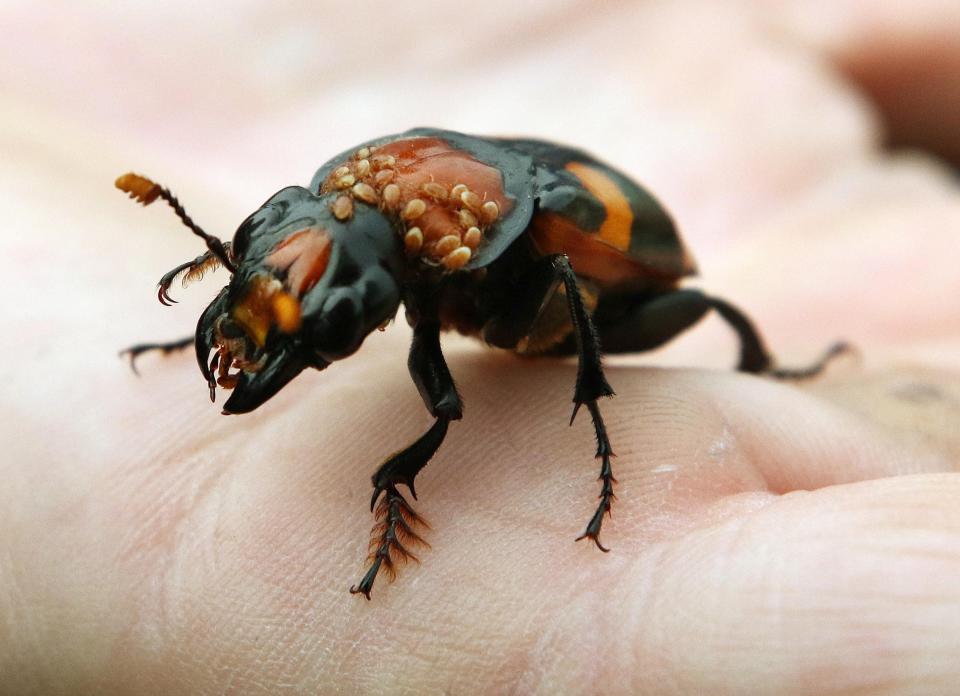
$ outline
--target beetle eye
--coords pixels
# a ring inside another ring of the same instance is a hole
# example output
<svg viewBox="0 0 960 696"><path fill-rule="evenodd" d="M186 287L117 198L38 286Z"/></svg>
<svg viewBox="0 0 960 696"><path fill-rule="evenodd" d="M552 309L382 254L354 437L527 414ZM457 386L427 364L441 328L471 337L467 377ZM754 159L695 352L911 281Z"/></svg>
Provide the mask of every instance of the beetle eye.
<svg viewBox="0 0 960 696"><path fill-rule="evenodd" d="M245 255L248 248L250 240L254 232L265 223L262 218L258 219L251 216L240 225L234 236L232 247L232 251L235 257L239 259Z"/></svg>
<svg viewBox="0 0 960 696"><path fill-rule="evenodd" d="M242 327L226 315L219 317L217 324L217 330L222 337L226 339L237 339L245 337L245 333Z"/></svg>

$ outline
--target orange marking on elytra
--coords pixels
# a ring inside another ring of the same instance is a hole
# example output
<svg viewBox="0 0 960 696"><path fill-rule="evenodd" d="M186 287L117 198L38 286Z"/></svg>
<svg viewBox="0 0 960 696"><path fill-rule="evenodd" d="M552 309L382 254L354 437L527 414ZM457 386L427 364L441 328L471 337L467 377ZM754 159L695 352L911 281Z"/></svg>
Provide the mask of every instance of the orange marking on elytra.
<svg viewBox="0 0 960 696"><path fill-rule="evenodd" d="M546 255L563 253L568 256L578 275L592 279L604 286L621 286L642 279L648 279L674 283L677 277L644 264L613 247L600 241L597 236L586 233L568 219L552 212L541 212L532 219L529 235L539 253Z"/></svg>
<svg viewBox="0 0 960 696"><path fill-rule="evenodd" d="M626 251L630 248L631 229L634 217L630 203L618 184L606 174L597 168L578 162L569 162L565 168L577 177L586 189L604 205L606 216L597 234L600 239L621 251Z"/></svg>

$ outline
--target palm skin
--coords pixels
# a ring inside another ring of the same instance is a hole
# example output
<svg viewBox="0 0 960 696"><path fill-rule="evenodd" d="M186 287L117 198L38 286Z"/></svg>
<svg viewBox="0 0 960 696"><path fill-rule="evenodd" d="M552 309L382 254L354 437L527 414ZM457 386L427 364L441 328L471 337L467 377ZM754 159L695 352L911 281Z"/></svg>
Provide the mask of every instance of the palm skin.
<svg viewBox="0 0 960 696"><path fill-rule="evenodd" d="M576 365L569 361L524 361L453 336L444 343L448 362L466 400L466 413L417 482L430 547L392 583L378 582L370 604L346 592L362 571L369 525L369 476L382 459L421 432L429 420L403 366L409 334L401 323L370 337L360 353L321 374L303 375L253 415L221 418L189 356L144 360L139 381L115 359L115 349L140 339L175 337L194 320L209 287L178 292L179 310L160 326L149 282L199 249L168 215L135 209L110 191L112 177L131 163L84 157L63 161L31 156L6 162L13 229L41 229L43 234L3 238L7 260L4 421L0 529L6 530L0 567L0 669L10 693L336 693L943 693L958 682L960 643L960 391L957 298L960 286L954 263L960 200L948 174L925 159L882 157L874 147L870 122L831 80L793 75L804 100L834 100L855 115L815 123L788 108L779 127L799 136L780 150L749 149L750 138L709 141L694 161L659 170L650 188L664 192L705 272L701 286L745 307L785 364L800 364L837 337L854 341L863 358L838 361L818 380L796 385L733 373L734 338L710 321L658 354L607 360L606 373L618 396L602 403L614 448L618 500L602 534L610 555L574 541L595 505L592 429L583 416L567 428ZM241 220L250 199L225 212L217 195L179 191L196 219ZM674 142L653 122L601 146L633 152L629 143ZM749 119L690 109L710 127L751 129ZM657 62L698 79L701 70L687 53ZM585 41L604 46L616 26L599 23ZM816 54L869 67L873 63L820 48ZM21 132L44 137L43 125L22 120Z"/></svg>

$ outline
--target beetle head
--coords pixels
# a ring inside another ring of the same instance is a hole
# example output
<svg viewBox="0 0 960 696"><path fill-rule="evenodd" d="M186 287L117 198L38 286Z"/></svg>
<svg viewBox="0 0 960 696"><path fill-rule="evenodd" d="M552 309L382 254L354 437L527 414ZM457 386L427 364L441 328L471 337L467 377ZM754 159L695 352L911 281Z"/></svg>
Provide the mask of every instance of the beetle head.
<svg viewBox="0 0 960 696"><path fill-rule="evenodd" d="M160 298L163 303L170 281L183 270L200 276L205 268L218 263L232 272L230 282L203 312L196 328L196 356L213 398L216 384L234 390L224 406L224 413L247 413L265 402L305 368L324 369L333 361L349 356L358 349L367 335L393 318L401 302L400 277L404 256L402 245L388 219L377 208L363 204L338 217L333 211L336 194L316 195L299 186L280 190L240 225L231 244L225 244L193 223L175 197L166 189L139 175L127 174L119 178L115 185L146 205L160 198L168 202L186 225L207 243L208 253L166 275L161 282Z"/></svg>
<svg viewBox="0 0 960 696"><path fill-rule="evenodd" d="M196 332L197 361L212 390L215 383L234 390L224 406L224 413L248 413L270 398L305 368L322 369L356 351L368 334L394 317L401 299L398 277L404 257L400 241L389 222L376 208L362 205L345 221L332 215L333 195L318 196L301 187L289 187L278 192L239 226L230 249L236 270L229 283L201 315Z"/></svg>

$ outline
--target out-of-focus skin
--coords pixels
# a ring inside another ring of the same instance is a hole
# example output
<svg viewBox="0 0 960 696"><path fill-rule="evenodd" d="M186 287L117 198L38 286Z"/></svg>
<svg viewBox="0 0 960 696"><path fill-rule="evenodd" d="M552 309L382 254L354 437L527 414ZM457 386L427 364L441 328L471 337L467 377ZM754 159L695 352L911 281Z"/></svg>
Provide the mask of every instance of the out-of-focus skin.
<svg viewBox="0 0 960 696"><path fill-rule="evenodd" d="M390 14L359 7L166 5L164 10L76 10L19 5L0 10L0 180L3 331L0 335L0 673L3 693L946 693L960 683L960 201L955 175L931 155L883 153L884 117L870 97L890 106L899 137L959 152L960 14L956 2L771 2L517 5L444 13L397 3ZM576 366L567 361L523 361L453 337L444 344L467 411L417 482L431 548L393 584L377 584L371 604L346 593L361 573L369 525L369 475L384 457L420 433L429 420L403 366L409 334L401 321L330 371L302 376L251 416L220 417L190 356L144 359L138 381L114 355L125 344L186 334L223 276L175 293L176 310L156 305L153 283L165 270L203 250L168 210L136 208L111 188L113 176L134 167L176 190L197 222L224 236L281 185L305 182L318 163L354 142L422 123L474 132L521 133L576 143L636 174L673 210L703 271L702 286L745 307L785 363L800 364L837 337L854 341L864 357L839 361L816 382L796 387L716 369L733 361L735 339L711 320L657 354L608 360L607 375L619 396L603 405L615 450L619 501L604 529L610 555L573 541L594 505L593 442L588 419L566 427ZM924 97L902 115L919 81L903 79L909 65L930 78ZM417 12L416 40L396 29Z"/></svg>

